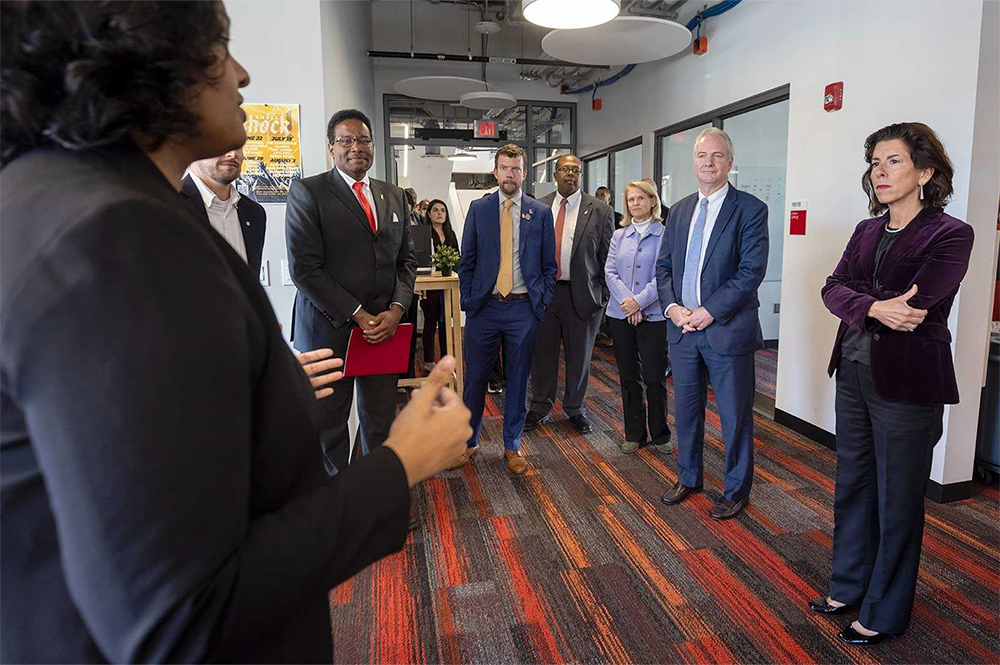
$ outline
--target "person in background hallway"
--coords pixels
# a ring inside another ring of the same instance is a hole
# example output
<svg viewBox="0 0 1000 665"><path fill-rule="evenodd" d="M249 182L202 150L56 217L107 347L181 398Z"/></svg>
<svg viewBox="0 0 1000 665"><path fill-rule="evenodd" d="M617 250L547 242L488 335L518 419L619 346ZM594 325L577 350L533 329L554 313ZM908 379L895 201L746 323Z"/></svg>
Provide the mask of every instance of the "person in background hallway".
<svg viewBox="0 0 1000 665"><path fill-rule="evenodd" d="M505 456L508 468L513 474L523 474L528 465L520 450L526 410L527 384L537 330L552 299L557 268L553 222L550 208L522 193L521 187L526 167L524 149L509 143L496 152L494 174L499 184L499 191L470 203L463 230L462 259L458 267L462 308L466 313L465 343L467 370L463 397L472 414L473 436L469 439L466 461L475 453L482 421L488 380L502 343L506 349L507 375L503 433Z"/></svg>
<svg viewBox="0 0 1000 665"><path fill-rule="evenodd" d="M952 194L953 166L938 136L923 123L898 123L873 132L865 141L865 159L869 166L861 179L873 218L860 222L821 294L826 307L841 320L828 371L836 376L837 475L835 488L833 558L829 595L809 602L814 612L837 614L859 605L858 619L838 633L841 641L866 646L905 631L911 619L924 525L924 500L935 445L942 434L943 404L958 404L959 396L952 358L948 320L954 297L967 270L974 238L972 227L942 211Z"/></svg>
<svg viewBox="0 0 1000 665"><path fill-rule="evenodd" d="M424 223L424 214L419 208L417 201L417 192L412 188L405 188L404 192L408 206L410 210L409 219L411 226L417 226Z"/></svg>
<svg viewBox="0 0 1000 665"><path fill-rule="evenodd" d="M663 203L662 199L659 199L660 217L663 224L666 224L669 218L669 207ZM643 178L642 181L652 186L658 197L659 197L659 189L655 181L651 178ZM669 359L669 353L668 353L666 366L664 374L665 377L669 377L672 374Z"/></svg>
<svg viewBox="0 0 1000 665"><path fill-rule="evenodd" d="M753 399L755 390L754 352L762 346L757 290L764 277L768 254L767 206L759 199L728 184L734 151L731 139L723 130L712 127L701 131L694 145L694 167L700 190L678 201L672 208L658 258L656 276L660 302L665 311L673 374L678 455L678 481L661 498L668 505L677 504L702 487L705 410L708 380L712 384L719 411L725 448L725 488L710 512L715 520L736 517L748 503L752 484L754 432Z"/></svg>
<svg viewBox="0 0 1000 665"><path fill-rule="evenodd" d="M611 293L607 313L614 342L614 354L620 377L625 425L625 441L619 446L624 453L631 454L649 441L662 453L671 452L671 432L667 424L667 393L664 374L667 363L666 322L658 297L655 264L663 237L664 227L659 216L659 199L654 188L645 181L631 182L623 193L626 209L623 228L614 233L606 263L606 280ZM645 384L645 404L642 396Z"/></svg>
<svg viewBox="0 0 1000 665"><path fill-rule="evenodd" d="M435 364L434 339L437 330L442 357L447 354L446 333L446 326L451 324L444 320L444 294L440 291L430 291L421 301L424 317L422 338L424 369L428 372L433 370ZM431 200L424 223L431 225L432 251L436 252L442 244L459 250L457 237L451 225L449 212L445 203L439 199Z"/></svg>
<svg viewBox="0 0 1000 665"><path fill-rule="evenodd" d="M557 272L554 296L537 334L535 352L531 373L532 398L524 426L527 432L548 419L555 402L561 345L565 355L565 388L562 405L575 431L588 434L592 429L584 403L589 377L591 359L604 305L607 301L604 267L614 226L613 211L609 206L580 190L581 164L577 156L567 155L557 159L555 173L558 190L540 200L550 207L555 220Z"/></svg>
<svg viewBox="0 0 1000 665"><path fill-rule="evenodd" d="M594 194L594 197L611 207L614 213L615 223L615 230L622 228L623 214L614 209L613 194L609 188L605 186L602 186L597 188Z"/></svg>
<svg viewBox="0 0 1000 665"><path fill-rule="evenodd" d="M659 197L659 189L655 181L651 178L643 178L642 181L650 185L657 194L659 202L660 218L665 224L669 217L669 208Z"/></svg>
<svg viewBox="0 0 1000 665"><path fill-rule="evenodd" d="M360 326L367 342L376 344L392 338L412 299L417 266L410 237L409 210L401 188L369 177L374 152L370 120L360 111L351 109L335 112L328 123L328 149L336 166L328 172L293 182L288 192L286 212L286 237L291 277L298 291L295 300L291 339L300 351L329 346L339 358L345 354L352 329ZM397 374L358 377L357 381L360 428L354 457L360 457L384 442L395 414ZM321 439L325 467L331 475L347 466L350 450L348 419L354 396L354 378L339 382L332 396L322 403Z"/></svg>
<svg viewBox="0 0 1000 665"><path fill-rule="evenodd" d="M427 198L420 200L415 209L423 220L425 218L429 208L430 202Z"/></svg>
<svg viewBox="0 0 1000 665"><path fill-rule="evenodd" d="M595 198L603 202L612 208L615 220L615 230L622 229L623 214L614 210L613 201L613 194L607 186L602 186L597 188L594 194ZM604 348L612 348L613 344L611 336L609 320L606 313L603 313L596 342L596 345Z"/></svg>
<svg viewBox="0 0 1000 665"><path fill-rule="evenodd" d="M4 338L0 364L0 562L0 662L333 662L328 590L404 544L411 487L461 456L469 433L469 412L445 385L455 360L448 360L399 416L385 445L332 480L319 465L314 391L338 374L316 376L312 386L280 333L271 304L256 276L178 193L188 164L238 149L246 139L240 92L250 77L228 51L228 20L221 2L1 3L0 156L0 326ZM312 365L338 366L326 348L301 359Z"/></svg>
<svg viewBox="0 0 1000 665"><path fill-rule="evenodd" d="M415 292L406 313L404 320L414 325L414 332L411 336L407 369L404 378L415 378L416 344L417 338L416 331L418 302L419 298ZM405 188L404 192L408 206L410 210L409 219L410 226L417 226L424 224L424 216L419 212L417 204L417 192L412 188ZM398 386L397 392L405 395L406 389Z"/></svg>
<svg viewBox="0 0 1000 665"><path fill-rule="evenodd" d="M260 272L266 227L266 214L264 208L256 202L240 195L233 183L239 175L244 157L242 146L223 155L193 162L182 182L181 192L190 202L198 217L217 231L257 276Z"/></svg>

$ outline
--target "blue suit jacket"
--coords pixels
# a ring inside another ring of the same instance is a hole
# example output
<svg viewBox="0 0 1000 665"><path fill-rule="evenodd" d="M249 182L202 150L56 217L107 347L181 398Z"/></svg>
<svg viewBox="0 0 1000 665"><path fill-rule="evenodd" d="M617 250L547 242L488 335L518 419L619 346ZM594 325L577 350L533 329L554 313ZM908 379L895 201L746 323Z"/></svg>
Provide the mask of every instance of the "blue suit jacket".
<svg viewBox="0 0 1000 665"><path fill-rule="evenodd" d="M762 347L763 342L758 313L759 305L757 290L765 275L769 250L767 206L759 199L730 185L706 248L701 277L701 302L715 320L705 331L711 348L722 355L736 355L750 353ZM657 261L657 284L660 304L664 309L671 303L681 303L688 236L693 214L699 198L697 192L671 206L666 232ZM673 344L678 343L683 333L668 317L668 341Z"/></svg>
<svg viewBox="0 0 1000 665"><path fill-rule="evenodd" d="M470 203L462 235L461 261L458 270L460 281L461 307L471 317L484 307L496 284L500 262L500 194L496 192ZM519 243L520 267L535 315L540 320L544 319L546 309L552 298L557 270L553 218L549 207L522 193Z"/></svg>

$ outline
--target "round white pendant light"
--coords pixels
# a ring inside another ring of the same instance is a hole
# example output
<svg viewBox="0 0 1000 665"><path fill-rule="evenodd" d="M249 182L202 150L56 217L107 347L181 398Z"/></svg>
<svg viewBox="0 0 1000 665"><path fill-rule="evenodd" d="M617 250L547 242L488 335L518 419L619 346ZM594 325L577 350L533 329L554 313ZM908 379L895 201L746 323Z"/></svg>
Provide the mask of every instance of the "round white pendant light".
<svg viewBox="0 0 1000 665"><path fill-rule="evenodd" d="M539 26L557 29L575 29L586 28L602 24L618 16L620 9L620 0L522 0L522 12L525 19Z"/></svg>
<svg viewBox="0 0 1000 665"><path fill-rule="evenodd" d="M508 108L515 105L517 101L516 97L506 93L494 91L484 91L480 92L471 92L464 94L460 97L460 102L462 106L469 108L483 110Z"/></svg>
<svg viewBox="0 0 1000 665"><path fill-rule="evenodd" d="M396 82L393 87L397 93L411 97L439 101L456 101L469 92L488 90L490 86L479 79L454 76L422 76L404 79Z"/></svg>
<svg viewBox="0 0 1000 665"><path fill-rule="evenodd" d="M555 59L582 64L615 66L655 61L674 55L690 47L693 35L686 27L676 22L659 18L626 16L617 18L604 24L583 30L553 30L543 38L541 44L544 52Z"/></svg>

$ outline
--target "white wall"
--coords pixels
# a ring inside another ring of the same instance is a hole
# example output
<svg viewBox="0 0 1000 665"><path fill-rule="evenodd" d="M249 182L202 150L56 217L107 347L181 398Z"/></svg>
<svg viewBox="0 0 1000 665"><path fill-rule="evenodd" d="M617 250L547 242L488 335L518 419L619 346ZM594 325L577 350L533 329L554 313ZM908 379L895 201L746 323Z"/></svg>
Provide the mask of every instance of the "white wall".
<svg viewBox="0 0 1000 665"><path fill-rule="evenodd" d="M374 117L374 87L373 64L365 54L371 43L371 3L362 1L278 0L230 0L226 6L231 22L231 51L249 72L252 83L242 92L246 102L299 103L302 132L301 149L304 177L327 171L326 123L333 109L356 106ZM269 262L271 284L266 290L287 338L291 328L291 317L295 288L281 284L281 261L287 259L284 228L285 204L263 204L267 214L267 228L263 258ZM279 21L288 46L263 48L268 31Z"/></svg>
<svg viewBox="0 0 1000 665"><path fill-rule="evenodd" d="M788 237L770 239L783 245L782 303L776 408L829 431L834 431L834 382L825 373L838 322L822 305L819 293L857 222L867 216L866 201L858 181L864 169L863 140L870 132L894 121L917 120L927 123L939 133L956 165L955 196L947 212L975 225L978 238L992 237L1000 183L995 92L984 91L980 98L982 118L976 111L982 27L992 34L993 50L984 50L984 58L993 57L987 83L996 86L996 2L986 2L992 25L983 23L983 0L892 2L824 2L759 0L745 3L708 23L709 51L704 57L685 55L639 67L615 85L600 89L605 108L598 112L579 106L581 151L585 153L643 135L644 169L652 171L654 130L785 84L790 84L787 200L808 199L807 235ZM944 440L937 448L933 479L940 483L969 479L985 344L986 296L992 259L979 241L953 317L953 333L957 333L956 357L962 400L962 424L949 416ZM833 114L822 111L824 85L837 81L845 82L844 109ZM970 188L974 126L977 138L977 186Z"/></svg>

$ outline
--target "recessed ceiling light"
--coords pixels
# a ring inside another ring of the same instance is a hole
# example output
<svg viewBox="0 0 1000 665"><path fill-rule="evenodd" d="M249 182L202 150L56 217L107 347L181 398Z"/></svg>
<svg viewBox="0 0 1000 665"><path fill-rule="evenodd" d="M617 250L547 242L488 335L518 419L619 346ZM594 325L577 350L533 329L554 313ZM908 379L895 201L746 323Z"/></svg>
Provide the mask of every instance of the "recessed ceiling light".
<svg viewBox="0 0 1000 665"><path fill-rule="evenodd" d="M559 29L576 29L596 26L615 18L620 13L620 0L522 0L522 11L524 18L533 23L545 27Z"/></svg>

